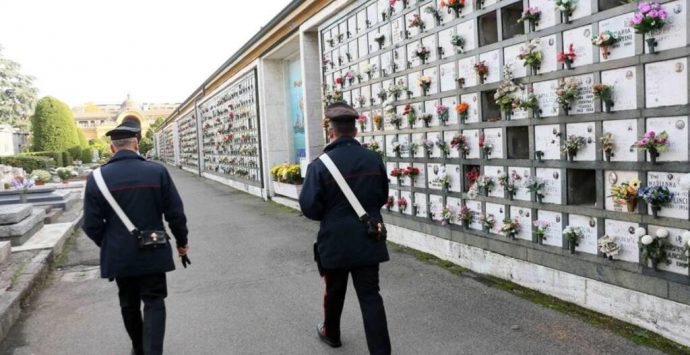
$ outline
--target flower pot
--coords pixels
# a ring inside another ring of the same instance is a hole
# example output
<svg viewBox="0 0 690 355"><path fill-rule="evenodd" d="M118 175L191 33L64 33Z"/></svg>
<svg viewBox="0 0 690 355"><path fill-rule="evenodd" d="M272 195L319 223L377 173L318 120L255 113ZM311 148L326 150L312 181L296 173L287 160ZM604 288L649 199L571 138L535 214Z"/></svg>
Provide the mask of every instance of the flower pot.
<svg viewBox="0 0 690 355"><path fill-rule="evenodd" d="M613 261L613 256L611 255L610 254L607 258L608 260Z"/></svg>
<svg viewBox="0 0 690 355"><path fill-rule="evenodd" d="M41 186L45 185L45 182L40 180L37 180L35 183L36 186Z"/></svg>
<svg viewBox="0 0 690 355"><path fill-rule="evenodd" d="M647 45L648 50L648 54L656 54L655 48L657 44L655 38L647 38L645 41Z"/></svg>
<svg viewBox="0 0 690 355"><path fill-rule="evenodd" d="M609 48L607 45L601 45L600 48L601 53L604 60L607 60L610 53Z"/></svg>
<svg viewBox="0 0 690 355"><path fill-rule="evenodd" d="M576 244L577 243L569 242L568 243L569 250L571 254L575 254Z"/></svg>
<svg viewBox="0 0 690 355"><path fill-rule="evenodd" d="M536 30L536 23L532 21L530 21L529 24L530 32L535 32Z"/></svg>
<svg viewBox="0 0 690 355"><path fill-rule="evenodd" d="M299 196L303 185L296 185L284 183L273 181L274 194L291 198L296 200L299 199Z"/></svg>
<svg viewBox="0 0 690 355"><path fill-rule="evenodd" d="M458 87L458 89L462 89L464 87L465 79L463 78L460 78L456 79Z"/></svg>
<svg viewBox="0 0 690 355"><path fill-rule="evenodd" d="M565 66L567 70L571 70L572 68L572 60L568 58L566 58L564 62L565 64Z"/></svg>
<svg viewBox="0 0 690 355"><path fill-rule="evenodd" d="M467 118L467 112L466 112L459 114L460 123L463 124L464 124Z"/></svg>
<svg viewBox="0 0 690 355"><path fill-rule="evenodd" d="M479 76L479 81L482 86L485 82L485 77L483 76Z"/></svg>
<svg viewBox="0 0 690 355"><path fill-rule="evenodd" d="M531 70L531 75L538 75L538 73L540 66L537 64L533 64L530 66Z"/></svg>
<svg viewBox="0 0 690 355"><path fill-rule="evenodd" d="M463 229L468 230L469 228L469 222L467 221L463 221L462 224Z"/></svg>
<svg viewBox="0 0 690 355"><path fill-rule="evenodd" d="M506 121L510 121L511 119L511 113L512 115L511 111L502 111L503 117L504 120Z"/></svg>
<svg viewBox="0 0 690 355"><path fill-rule="evenodd" d="M656 164L656 160L659 155L659 153L655 150L648 150L650 161L652 164Z"/></svg>
<svg viewBox="0 0 690 355"><path fill-rule="evenodd" d="M635 211L637 204L637 199L633 198L633 199L626 201L626 205L627 209L628 212L632 213Z"/></svg>
<svg viewBox="0 0 690 355"><path fill-rule="evenodd" d="M455 17L456 19L460 17L460 15L461 9L459 8L454 8L452 9L455 15Z"/></svg>
<svg viewBox="0 0 690 355"><path fill-rule="evenodd" d="M658 260L653 258L653 259L650 260L652 265L652 267L654 271L658 271Z"/></svg>
<svg viewBox="0 0 690 355"><path fill-rule="evenodd" d="M70 182L67 180L62 180L63 185L64 184L68 184Z"/></svg>
<svg viewBox="0 0 690 355"><path fill-rule="evenodd" d="M612 153L610 150L606 150L608 151L605 151L605 158L606 162L610 162L611 161Z"/></svg>
<svg viewBox="0 0 690 355"><path fill-rule="evenodd" d="M569 151L567 155L568 157L568 161L570 162L574 162L574 157L576 154L570 152Z"/></svg>
<svg viewBox="0 0 690 355"><path fill-rule="evenodd" d="M514 197L514 193L512 192L508 192L508 197L509 201L513 201Z"/></svg>
<svg viewBox="0 0 690 355"><path fill-rule="evenodd" d="M565 12L561 12L562 18L562 23L567 24L571 23L570 22L570 14L571 13L563 11Z"/></svg>
<svg viewBox="0 0 690 355"><path fill-rule="evenodd" d="M422 89L423 95L423 96L427 96L428 94L428 90L430 89L426 88L424 88Z"/></svg>
<svg viewBox="0 0 690 355"><path fill-rule="evenodd" d="M416 206L412 206L412 215L415 216L416 216L418 212L418 208Z"/></svg>
<svg viewBox="0 0 690 355"><path fill-rule="evenodd" d="M516 234L514 233L509 233L508 235L509 239L514 240L516 239Z"/></svg>
<svg viewBox="0 0 690 355"><path fill-rule="evenodd" d="M541 119L541 109L537 108L536 109L532 109L532 115L533 119Z"/></svg>
<svg viewBox="0 0 690 355"><path fill-rule="evenodd" d="M660 206L654 205L650 205L650 210L651 208L653 218L658 218L658 213L661 208Z"/></svg>
<svg viewBox="0 0 690 355"><path fill-rule="evenodd" d="M544 196L540 194L537 194L536 198L538 203L541 204L543 203L543 198Z"/></svg>
<svg viewBox="0 0 690 355"><path fill-rule="evenodd" d="M611 113L611 110L614 104L612 100L605 100L604 103L604 109L605 113Z"/></svg>
<svg viewBox="0 0 690 355"><path fill-rule="evenodd" d="M539 245L543 245L543 243L544 235L540 233L537 233L537 242Z"/></svg>
<svg viewBox="0 0 690 355"><path fill-rule="evenodd" d="M484 225L483 230L485 233L489 233L490 232L490 228L486 226L485 227Z"/></svg>
<svg viewBox="0 0 690 355"><path fill-rule="evenodd" d="M561 110L564 116L568 116L569 114L569 105L565 104L561 105Z"/></svg>

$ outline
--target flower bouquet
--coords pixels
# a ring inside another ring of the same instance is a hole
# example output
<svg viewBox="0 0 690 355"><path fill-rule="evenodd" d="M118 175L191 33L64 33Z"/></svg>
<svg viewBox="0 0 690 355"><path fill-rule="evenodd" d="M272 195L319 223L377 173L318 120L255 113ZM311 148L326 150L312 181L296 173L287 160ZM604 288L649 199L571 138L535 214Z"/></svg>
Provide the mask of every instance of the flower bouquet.
<svg viewBox="0 0 690 355"><path fill-rule="evenodd" d="M626 204L628 212L634 212L636 208L637 204L638 191L642 182L636 178L628 182L623 182L620 184L613 184L611 187L611 194L609 197L617 204L621 205Z"/></svg>
<svg viewBox="0 0 690 355"><path fill-rule="evenodd" d="M395 203L395 200L393 196L389 196L385 205L386 209L390 212Z"/></svg>
<svg viewBox="0 0 690 355"><path fill-rule="evenodd" d="M545 186L545 184L543 180L536 177L530 177L525 185L526 189L531 193L533 193L538 203L542 203L543 199L545 195L543 190Z"/></svg>
<svg viewBox="0 0 690 355"><path fill-rule="evenodd" d="M460 210L458 214L458 218L461 222L464 229L469 229L469 225L470 225L474 217L474 212L466 206L463 206Z"/></svg>
<svg viewBox="0 0 690 355"><path fill-rule="evenodd" d="M423 96L427 95L431 85L432 81L431 77L429 76L423 75L417 80L417 84L420 88L422 90Z"/></svg>
<svg viewBox="0 0 690 355"><path fill-rule="evenodd" d="M564 64L566 69L570 70L571 68L572 70L572 64L577 56L574 50L574 46L571 42L568 47L568 51L566 52L562 52L558 53L557 58L558 63Z"/></svg>
<svg viewBox="0 0 690 355"><path fill-rule="evenodd" d="M576 248L579 244L580 240L584 237L584 233L580 227L567 226L563 231L563 235L565 236L571 254L574 254Z"/></svg>
<svg viewBox="0 0 690 355"><path fill-rule="evenodd" d="M555 4L558 9L561 13L562 17L562 23L569 24L570 22L570 17L575 9L577 0L555 0Z"/></svg>
<svg viewBox="0 0 690 355"><path fill-rule="evenodd" d="M666 250L666 239L668 236L668 230L661 228L658 229L654 236L647 234L643 228L638 228L634 234L639 238L638 244L640 249L640 255L645 266L648 266L651 262L653 270L658 271L658 264L668 260L668 256Z"/></svg>
<svg viewBox="0 0 690 355"><path fill-rule="evenodd" d="M479 136L479 140L478 144L483 156L484 161L485 160L489 160L493 149L493 145L491 143L487 143L486 140L486 135L482 132Z"/></svg>
<svg viewBox="0 0 690 355"><path fill-rule="evenodd" d="M428 113L423 113L418 116L418 119L423 122L424 126L425 127L429 127L430 123L433 118L433 115Z"/></svg>
<svg viewBox="0 0 690 355"><path fill-rule="evenodd" d="M340 88L343 88L344 82L342 77L338 76L339 77L336 77L334 81L335 81L336 84L340 86Z"/></svg>
<svg viewBox="0 0 690 355"><path fill-rule="evenodd" d="M398 84L391 84L388 90L389 93L394 99L396 101L399 99L401 94L408 91L408 87L401 82L396 83Z"/></svg>
<svg viewBox="0 0 690 355"><path fill-rule="evenodd" d="M20 191L20 203L27 203L27 194L28 190L35 186L35 182L34 178L26 178L22 176L17 176L12 180L10 185L12 189ZM69 179L72 175L71 169L66 168L57 168L57 174L64 184L67 184Z"/></svg>
<svg viewBox="0 0 690 355"><path fill-rule="evenodd" d="M519 220L515 219L512 220L507 218L502 222L504 223L501 229L500 230L500 234L501 234L507 238L514 239L512 240L516 239L516 235L519 233L520 229L520 225Z"/></svg>
<svg viewBox="0 0 690 355"><path fill-rule="evenodd" d="M532 93L530 88L530 92L520 100L519 108L527 111L531 111L533 119L541 119L541 109L539 108L539 104L538 97L533 93Z"/></svg>
<svg viewBox="0 0 690 355"><path fill-rule="evenodd" d="M357 122L359 123L360 127L360 131L363 132L365 131L365 128L368 118L366 115L359 115Z"/></svg>
<svg viewBox="0 0 690 355"><path fill-rule="evenodd" d="M532 224L534 228L534 232L537 238L537 243L541 245L543 244L543 242L546 238L546 233L550 227L551 225L549 222L541 220L535 220Z"/></svg>
<svg viewBox="0 0 690 355"><path fill-rule="evenodd" d="M349 71L345 73L344 77L347 81L350 86L353 84L355 77L353 73Z"/></svg>
<svg viewBox="0 0 690 355"><path fill-rule="evenodd" d="M652 212L653 217L657 219L658 212L662 207L666 206L671 203L674 195L667 187L663 186L649 186L645 187L638 188L638 197L642 199L650 208Z"/></svg>
<svg viewBox="0 0 690 355"><path fill-rule="evenodd" d="M605 257L609 259L609 260L613 260L613 257L619 254L621 247L614 239L608 235L605 235L597 241L597 245L599 250L603 255Z"/></svg>
<svg viewBox="0 0 690 355"><path fill-rule="evenodd" d="M477 178L476 183L477 187L484 196L488 196L495 186L495 183L492 177L482 175Z"/></svg>
<svg viewBox="0 0 690 355"><path fill-rule="evenodd" d="M435 105L435 109L439 122L444 126L449 119L449 108L446 106L440 103L439 103Z"/></svg>
<svg viewBox="0 0 690 355"><path fill-rule="evenodd" d="M408 124L410 128L414 128L414 124L417 119L416 112L415 108L410 104L409 103L404 106L403 112L403 116L407 117Z"/></svg>
<svg viewBox="0 0 690 355"><path fill-rule="evenodd" d="M467 118L468 114L469 105L468 103L463 101L456 105L455 109L457 114L458 114L460 121L460 122L464 124Z"/></svg>
<svg viewBox="0 0 690 355"><path fill-rule="evenodd" d="M383 156L383 152L380 147L380 146L377 141L372 141L372 142L368 144L367 148L374 152L379 154L379 155Z"/></svg>
<svg viewBox="0 0 690 355"><path fill-rule="evenodd" d="M601 83L597 83L592 86L592 90L595 97L601 100L603 104L605 113L611 113L611 108L614 104L612 99L613 89L611 86Z"/></svg>
<svg viewBox="0 0 690 355"><path fill-rule="evenodd" d="M480 61L474 65L474 70L478 77L480 82L480 84L485 84L484 83L488 76L489 72L489 68L486 63L485 61Z"/></svg>
<svg viewBox="0 0 690 355"><path fill-rule="evenodd" d="M579 150L581 150L587 143L585 138L581 136L570 135L566 140L561 148L561 152L566 155L569 161L572 162L577 154Z"/></svg>
<svg viewBox="0 0 690 355"><path fill-rule="evenodd" d="M374 38L374 40L378 45L379 50L381 50L383 47L385 43L385 34L381 33L378 33Z"/></svg>
<svg viewBox="0 0 690 355"><path fill-rule="evenodd" d="M614 142L612 133L608 133L604 134L600 139L602 147L602 151L604 152L605 158L607 162L610 162L611 158L613 155L613 151L615 148L615 144Z"/></svg>
<svg viewBox="0 0 690 355"><path fill-rule="evenodd" d="M443 208L441 215L442 221L442 225L445 226L449 225L451 221L452 217L452 216L449 206L448 208L447 206Z"/></svg>
<svg viewBox="0 0 690 355"><path fill-rule="evenodd" d="M383 130L383 119L382 115L378 114L374 114L372 118L372 121L377 129L379 130Z"/></svg>
<svg viewBox="0 0 690 355"><path fill-rule="evenodd" d="M402 197L398 199L397 203L399 210L399 211L401 214L405 212L407 208L408 204L408 202L406 198Z"/></svg>
<svg viewBox="0 0 690 355"><path fill-rule="evenodd" d="M451 36L451 40L450 41L456 50L458 54L462 53L464 49L465 41L464 37L461 36L457 34L455 34Z"/></svg>
<svg viewBox="0 0 690 355"><path fill-rule="evenodd" d="M388 92L385 90L380 90L377 94L377 96L382 103L385 102L388 97Z"/></svg>
<svg viewBox="0 0 690 355"><path fill-rule="evenodd" d="M442 153L444 159L447 158L450 152L450 148L448 144L443 138L440 134L437 137L436 141L436 145L438 146Z"/></svg>
<svg viewBox="0 0 690 355"><path fill-rule="evenodd" d="M534 33L539 22L541 14L541 10L536 7L528 7L522 14L522 16L516 21L521 24L525 22L525 21L529 22L530 31Z"/></svg>
<svg viewBox="0 0 690 355"><path fill-rule="evenodd" d="M440 184L444 193L448 192L451 185L451 181L444 167L441 170L438 174L439 178L438 181Z"/></svg>
<svg viewBox="0 0 690 355"><path fill-rule="evenodd" d="M648 152L652 164L656 164L656 159L661 153L665 152L669 143L668 140L668 135L666 131L664 131L657 135L655 131L649 131L645 133L643 138L633 144L633 147Z"/></svg>
<svg viewBox="0 0 690 355"><path fill-rule="evenodd" d="M404 171L403 170L403 175L409 177L411 181L411 186L414 186L416 178L420 173L419 169L415 167L410 165L411 166L406 167Z"/></svg>
<svg viewBox="0 0 690 355"><path fill-rule="evenodd" d="M441 8L447 8L448 12L449 13L454 12L455 16L455 18L459 18L461 12L465 5L465 0L441 0L440 5Z"/></svg>
<svg viewBox="0 0 690 355"><path fill-rule="evenodd" d="M539 38L535 38L530 41L524 45L520 47L519 51L518 58L523 61L523 66L530 66L532 75L538 74L538 70L543 59L542 46Z"/></svg>
<svg viewBox="0 0 690 355"><path fill-rule="evenodd" d="M495 103L499 106L501 112L504 116L506 121L510 120L513 108L516 104L519 105L519 101L517 94L521 88L512 81L512 73L509 66L507 64L504 68L504 81L499 86L494 94Z"/></svg>
<svg viewBox="0 0 690 355"><path fill-rule="evenodd" d="M403 175L404 170L399 168L393 168L390 173L390 176L396 178L397 184L398 186L402 185L402 181Z"/></svg>
<svg viewBox="0 0 690 355"><path fill-rule="evenodd" d="M458 134L453 137L453 138L450 143L451 147L457 149L460 155L463 159L466 159L467 155L470 151L470 148L467 142L467 138L463 135L462 134Z"/></svg>
<svg viewBox="0 0 690 355"><path fill-rule="evenodd" d="M441 13L435 8L431 6L430 6L425 9L425 12L431 15L434 19L437 26L441 24L442 18Z"/></svg>
<svg viewBox="0 0 690 355"><path fill-rule="evenodd" d="M361 67L360 68L361 72L367 75L368 80L372 80L372 76L376 69L376 65L374 64L367 63L363 63Z"/></svg>
<svg viewBox="0 0 690 355"><path fill-rule="evenodd" d="M430 50L426 47L425 46L421 46L416 49L415 54L416 57L419 58L423 65L424 64L425 64L427 59L428 59L430 54Z"/></svg>
<svg viewBox="0 0 690 355"><path fill-rule="evenodd" d="M475 182L477 181L480 176L480 172L478 167L474 167L465 173L465 178L467 182L468 186L475 186Z"/></svg>
<svg viewBox="0 0 690 355"><path fill-rule="evenodd" d="M557 101L560 105L564 113L567 117L570 108L571 102L575 100L579 93L579 82L573 79L568 79L566 80L560 80L559 86L556 90Z"/></svg>
<svg viewBox="0 0 690 355"><path fill-rule="evenodd" d="M399 130L402 123L402 116L396 114L392 114L390 119L390 123L393 125Z"/></svg>
<svg viewBox="0 0 690 355"><path fill-rule="evenodd" d="M651 36L652 32L657 32L665 26L668 15L666 11L662 9L661 5L655 2L638 4L638 10L628 24L629 26L634 28L635 32L645 35L650 35L646 40L649 54L655 54L656 40Z"/></svg>
<svg viewBox="0 0 690 355"><path fill-rule="evenodd" d="M413 158L415 157L415 154L419 146L419 144L418 143L413 141L414 142L410 142L409 147L410 157Z"/></svg>
<svg viewBox="0 0 690 355"><path fill-rule="evenodd" d="M504 188L504 190L508 196L509 200L512 201L516 192L517 192L517 186L514 181L509 175L505 173L501 173L498 178L499 184L500 185Z"/></svg>
<svg viewBox="0 0 690 355"><path fill-rule="evenodd" d="M429 158L431 157L434 145L434 142L430 140L426 139L422 141L422 145L426 153L426 157Z"/></svg>
<svg viewBox="0 0 690 355"><path fill-rule="evenodd" d="M605 31L600 33L592 38L592 44L596 46L600 47L601 53L604 60L608 59L609 51L609 47L618 41L618 36L614 33L610 31Z"/></svg>
<svg viewBox="0 0 690 355"><path fill-rule="evenodd" d="M496 221L494 216L490 214L486 215L487 214L481 214L480 217L480 221L485 232L491 232L493 229L495 225Z"/></svg>
<svg viewBox="0 0 690 355"><path fill-rule="evenodd" d="M413 14L412 18L408 23L408 28L419 28L419 32L423 32L426 27L425 23L424 22L421 18L419 14Z"/></svg>

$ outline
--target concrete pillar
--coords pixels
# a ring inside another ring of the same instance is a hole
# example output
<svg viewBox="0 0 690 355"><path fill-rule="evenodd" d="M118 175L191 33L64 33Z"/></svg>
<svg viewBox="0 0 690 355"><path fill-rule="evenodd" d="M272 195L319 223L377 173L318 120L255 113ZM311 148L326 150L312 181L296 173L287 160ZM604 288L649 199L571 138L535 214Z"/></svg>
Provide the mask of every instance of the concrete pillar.
<svg viewBox="0 0 690 355"><path fill-rule="evenodd" d="M262 59L261 61L258 88L259 86L261 101L261 108L260 112L261 120L262 142L264 155L263 158L264 173L266 186L270 186L270 168L277 164L290 161L290 154L292 143L292 136L286 133L292 131L286 115L287 100L285 86L285 78L284 74L285 62L281 59Z"/></svg>
<svg viewBox="0 0 690 355"><path fill-rule="evenodd" d="M322 123L323 115L323 110L321 98L321 59L319 53L318 31L304 31L300 33L300 49L302 56L302 66L304 95L306 154L307 161L310 162L320 155L325 144L324 140Z"/></svg>

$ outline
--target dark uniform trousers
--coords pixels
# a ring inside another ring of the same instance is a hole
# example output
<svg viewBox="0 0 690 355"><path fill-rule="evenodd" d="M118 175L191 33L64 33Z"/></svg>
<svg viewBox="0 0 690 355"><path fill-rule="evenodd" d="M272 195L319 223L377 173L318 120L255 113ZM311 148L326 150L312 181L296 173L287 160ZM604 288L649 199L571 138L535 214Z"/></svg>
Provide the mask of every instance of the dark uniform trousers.
<svg viewBox="0 0 690 355"><path fill-rule="evenodd" d="M332 339L340 339L340 321L344 303L348 280L348 275L351 274L359 302L364 324L367 343L370 354L385 355L391 354L391 348L383 300L379 293L379 265L377 265L347 269L337 269L325 270L325 277L326 289L324 300L326 336Z"/></svg>
<svg viewBox="0 0 690 355"><path fill-rule="evenodd" d="M126 329L132 341L133 347L137 354L158 355L163 353L163 347L165 330L166 312L164 300L167 296L167 286L165 272L141 277L121 278L115 278L119 291L119 297L122 315ZM142 321L141 304L142 300L144 304L144 315Z"/></svg>

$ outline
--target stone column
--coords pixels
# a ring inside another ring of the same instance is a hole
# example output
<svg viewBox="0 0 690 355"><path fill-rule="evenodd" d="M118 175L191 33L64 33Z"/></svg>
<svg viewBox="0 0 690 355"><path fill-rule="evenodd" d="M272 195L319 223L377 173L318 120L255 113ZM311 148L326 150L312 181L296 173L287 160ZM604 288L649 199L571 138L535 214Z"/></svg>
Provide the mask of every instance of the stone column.
<svg viewBox="0 0 690 355"><path fill-rule="evenodd" d="M323 108L321 98L321 59L319 53L318 31L304 31L300 33L300 49L302 56L302 66L305 109L305 125L306 157L308 162L310 162L320 155L325 144L324 140L322 123L323 115Z"/></svg>

